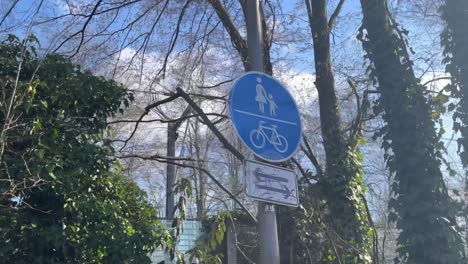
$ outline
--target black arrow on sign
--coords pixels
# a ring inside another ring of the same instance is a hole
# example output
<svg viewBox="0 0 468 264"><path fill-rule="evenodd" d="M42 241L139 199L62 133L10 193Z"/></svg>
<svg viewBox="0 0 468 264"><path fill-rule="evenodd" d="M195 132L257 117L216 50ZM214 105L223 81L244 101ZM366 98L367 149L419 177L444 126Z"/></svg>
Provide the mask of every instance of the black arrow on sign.
<svg viewBox="0 0 468 264"><path fill-rule="evenodd" d="M288 179L283 178L262 173L260 168L258 168L254 170L254 174L259 181L265 181L258 178L261 177L273 180L279 182L289 182Z"/></svg>

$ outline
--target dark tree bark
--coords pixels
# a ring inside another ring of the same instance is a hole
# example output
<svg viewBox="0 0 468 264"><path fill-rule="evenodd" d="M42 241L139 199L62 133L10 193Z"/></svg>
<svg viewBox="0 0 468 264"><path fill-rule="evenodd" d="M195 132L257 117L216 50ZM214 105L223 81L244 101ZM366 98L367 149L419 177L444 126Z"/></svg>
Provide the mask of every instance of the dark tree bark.
<svg viewBox="0 0 468 264"><path fill-rule="evenodd" d="M228 12L220 0L208 0L208 1L215 11L223 25L226 31L230 35L231 42L238 53L243 64L245 71L251 71L251 66L248 57L248 48L247 41L242 37L237 28L232 21ZM262 38L263 36L263 50L264 72L270 75L273 73L272 64L270 58L271 39L268 30L267 24L263 12L263 8L261 6ZM246 15L246 5L244 1L240 1L241 5L244 15Z"/></svg>
<svg viewBox="0 0 468 264"><path fill-rule="evenodd" d="M166 208L165 217L169 219L173 217L175 202L174 195L175 197L174 189L176 180L175 169L175 165L167 162L166 167ZM180 116L179 121L172 123L167 123L167 136L166 157L175 157L175 151L177 136L177 131L182 124L185 117L189 115L191 111L191 107L189 105Z"/></svg>
<svg viewBox="0 0 468 264"><path fill-rule="evenodd" d="M441 36L442 44L444 48L444 62L447 62L446 70L451 76L452 84L448 87L454 97L461 100L456 107L453 117L455 123L454 130L461 133L462 138L459 142L463 149L460 154L464 167L468 167L468 2L463 0L446 0L445 4L441 9L442 13L442 17L446 24L445 29Z"/></svg>
<svg viewBox="0 0 468 264"><path fill-rule="evenodd" d="M206 215L207 211L206 206L207 188L207 184L206 177L202 171L196 170L194 176L198 179L195 181L199 184L196 187L196 197L197 219L203 219ZM194 150L194 154L196 158L198 167L205 169L205 165L204 162L207 158L206 153L208 146L206 146L205 153L202 153L201 145L204 145L198 133L200 130L199 124L200 126L199 120L195 120L193 128L194 132L194 140L193 144ZM205 144L209 144L208 142Z"/></svg>
<svg viewBox="0 0 468 264"><path fill-rule="evenodd" d="M363 15L363 24L360 38L371 62L370 69L381 95L377 103L376 113L381 113L386 124L380 133L386 153L387 166L393 174L394 180L392 187L393 197L390 202L390 208L395 212L392 216L401 232L398 237L398 263L424 264L439 263L462 263L463 255L463 245L455 219L455 208L448 194L440 167L441 157L439 139L435 130L435 124L431 117L431 108L425 96L425 87L420 84L414 74L404 39L404 32L397 27L388 10L386 0L361 0Z"/></svg>
<svg viewBox="0 0 468 264"><path fill-rule="evenodd" d="M454 130L461 133L461 137L458 141L460 156L465 171L464 208L464 212L465 224L468 225L468 37L468 1L464 0L446 0L444 5L441 8L442 19L446 22L445 28L441 36L441 43L444 49L444 62L447 63L446 70L451 76L451 83L448 87L453 97L460 99L457 105L450 105L456 109L453 114L454 126ZM465 226L465 243L468 243L468 226Z"/></svg>

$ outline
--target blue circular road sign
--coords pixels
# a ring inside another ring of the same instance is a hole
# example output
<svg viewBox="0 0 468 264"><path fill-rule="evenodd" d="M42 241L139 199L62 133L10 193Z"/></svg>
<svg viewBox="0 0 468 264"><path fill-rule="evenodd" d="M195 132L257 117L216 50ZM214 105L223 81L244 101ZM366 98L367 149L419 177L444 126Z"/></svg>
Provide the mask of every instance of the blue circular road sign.
<svg viewBox="0 0 468 264"><path fill-rule="evenodd" d="M238 135L245 145L257 156L265 160L272 162L279 162L286 161L294 155L300 145L302 129L301 121L297 105L289 92L280 82L268 75L258 72L248 72L236 80L232 88L229 100L229 112L233 126Z"/></svg>

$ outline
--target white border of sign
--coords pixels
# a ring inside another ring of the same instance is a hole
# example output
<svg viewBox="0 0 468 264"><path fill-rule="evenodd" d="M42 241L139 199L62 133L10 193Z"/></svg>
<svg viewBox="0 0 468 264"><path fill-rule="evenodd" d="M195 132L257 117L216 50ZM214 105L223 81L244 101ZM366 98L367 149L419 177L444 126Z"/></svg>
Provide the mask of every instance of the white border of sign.
<svg viewBox="0 0 468 264"><path fill-rule="evenodd" d="M299 109L293 97L285 85L283 85L280 81L273 77L267 74L261 72L255 71L250 71L245 73L236 79L231 87L229 94L229 98L227 102L228 110L228 114L229 120L237 136L248 149L257 157L270 162L277 163L283 162L288 160L296 154L301 144L302 140L302 119L300 114ZM233 89L239 80L243 77L248 74L252 74L253 73L263 75L267 77L272 79L285 89L288 94L291 98L298 112L299 116L299 120L300 138L298 141L297 145L292 153L287 157L283 159L279 160L272 160L259 156L255 154L255 150L251 149L241 137L232 119L231 114L231 109L230 100L232 95Z"/></svg>
<svg viewBox="0 0 468 264"><path fill-rule="evenodd" d="M246 196L258 201L261 201L276 204L292 207L298 207L299 205L298 181L296 173L292 170L277 166L257 161L245 159L243 163L243 181L244 187L243 185L243 190ZM295 204L290 203L286 203L279 201L268 199L264 199L260 197L252 195L249 194L247 190L247 162L259 164L266 167L269 167L283 171L287 171L295 175L295 188L296 196L297 203Z"/></svg>

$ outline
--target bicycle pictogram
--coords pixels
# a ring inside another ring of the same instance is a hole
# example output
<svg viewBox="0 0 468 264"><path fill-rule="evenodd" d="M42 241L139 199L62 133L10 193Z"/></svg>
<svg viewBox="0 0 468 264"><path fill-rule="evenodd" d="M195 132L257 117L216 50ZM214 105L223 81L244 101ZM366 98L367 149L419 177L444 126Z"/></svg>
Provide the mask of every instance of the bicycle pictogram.
<svg viewBox="0 0 468 264"><path fill-rule="evenodd" d="M288 143L285 137L278 133L276 125L267 126L265 121L260 121L258 129L253 129L250 133L249 137L251 142L253 146L259 149L264 148L267 141L279 152L284 153L288 148Z"/></svg>

